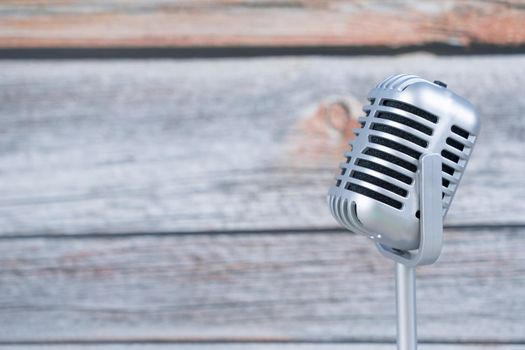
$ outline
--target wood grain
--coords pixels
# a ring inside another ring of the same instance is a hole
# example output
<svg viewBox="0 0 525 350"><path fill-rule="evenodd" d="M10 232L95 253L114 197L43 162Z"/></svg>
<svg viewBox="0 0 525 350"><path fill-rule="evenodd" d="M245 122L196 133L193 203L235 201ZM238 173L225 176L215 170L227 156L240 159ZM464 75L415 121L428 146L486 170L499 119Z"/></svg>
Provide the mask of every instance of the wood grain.
<svg viewBox="0 0 525 350"><path fill-rule="evenodd" d="M75 349L119 350L132 348L138 350L157 350L167 349L194 350L282 350L358 350L389 350L396 346L393 344L353 344L349 343L337 344L326 344L322 343L306 344L297 343L287 344L279 343L267 344L263 343L255 344L246 343L240 344L236 343L214 344L206 343L202 344L196 343L191 344L169 343L165 344L159 343L125 343L123 344L60 344L58 349L68 350ZM523 350L525 345L506 345L484 344L479 345L445 344L419 344L418 348L424 350L472 350L476 349L491 350ZM9 349L18 350L22 348L27 349L56 349L57 345L42 344L30 345L22 345L2 346L2 349Z"/></svg>
<svg viewBox="0 0 525 350"><path fill-rule="evenodd" d="M0 234L12 235L150 232L209 230L336 227L325 202L325 193L332 183L352 126L368 90L387 75L407 71L447 82L450 88L470 99L480 110L483 123L482 133L461 187L447 217L447 224L523 223L525 181L523 144L525 101L520 94L525 68L525 56L500 56L460 58L414 55L392 58L305 58L230 60L75 62L3 61L0 66ZM340 99L349 100L350 116L340 109Z"/></svg>
<svg viewBox="0 0 525 350"><path fill-rule="evenodd" d="M67 1L39 0L15 1L11 0L0 3L0 47L53 47L166 46L319 46L332 45L355 46L386 46L395 47L437 42L454 46L466 46L470 44L521 45L525 42L525 11L521 1L451 1L443 2L436 0L419 3L408 1L399 1L394 4L384 4L380 2L331 0L322 1L290 0L249 1L245 0L185 1L167 2L163 0L147 1Z"/></svg>
<svg viewBox="0 0 525 350"><path fill-rule="evenodd" d="M37 341L101 342L116 341L302 341L391 342L395 334L393 264L381 256L366 238L349 234L295 234L244 236L213 235L207 236L149 236L129 238L43 239L3 239L0 248L0 342ZM422 341L443 342L525 342L525 261L522 253L525 248L525 233L523 229L467 231L447 230L443 256L436 265L418 269L419 336Z"/></svg>

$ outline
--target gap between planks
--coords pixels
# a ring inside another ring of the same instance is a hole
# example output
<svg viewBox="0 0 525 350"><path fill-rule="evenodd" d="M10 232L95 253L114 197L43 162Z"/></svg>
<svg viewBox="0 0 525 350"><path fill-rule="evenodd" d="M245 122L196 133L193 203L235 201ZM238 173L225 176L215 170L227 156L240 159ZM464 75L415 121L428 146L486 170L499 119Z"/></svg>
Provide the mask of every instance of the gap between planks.
<svg viewBox="0 0 525 350"><path fill-rule="evenodd" d="M513 45L489 44L472 44L467 47L436 42L413 45L395 47L383 45L359 46L329 46L231 46L163 47L74 47L70 48L58 47L22 47L18 48L0 47L0 60L22 60L26 59L49 60L67 60L88 59L103 60L126 59L161 59L165 58L178 59L248 58L294 56L369 56L400 55L418 52L447 56L500 55L498 54L513 55L525 53L525 44Z"/></svg>
<svg viewBox="0 0 525 350"><path fill-rule="evenodd" d="M132 237L154 236L175 236L179 237L186 236L209 236L216 235L239 236L264 235L277 235L298 234L302 235L326 233L327 234L356 234L341 227L317 227L315 228L277 228L246 230L218 230L172 231L148 232L128 232L106 233L90 233L68 234L57 233L55 234L41 234L25 235L7 234L0 237L0 241L19 240L44 239L108 239ZM492 224L453 224L444 226L445 231L451 231L455 230L466 231L491 230L525 229L525 223L496 223Z"/></svg>
<svg viewBox="0 0 525 350"><path fill-rule="evenodd" d="M159 341L152 340L148 341L109 341L105 342L91 341L55 342L24 342L10 343L0 342L0 347L4 349L9 348L19 349L21 347L37 347L40 349L54 349L59 345L60 349L94 347L98 349L127 349L132 346L136 349L147 349L172 348L194 350L208 349L219 350L233 349L262 350L274 350L278 349L301 350L338 350L349 349L372 350L385 350L395 348L395 344L391 342L384 343L378 342L325 342L321 341L291 342L271 342L249 341L244 342L232 341L219 341L189 342ZM421 342L418 344L420 349L443 350L491 349L506 350L521 350L525 349L525 344L505 343L457 343Z"/></svg>

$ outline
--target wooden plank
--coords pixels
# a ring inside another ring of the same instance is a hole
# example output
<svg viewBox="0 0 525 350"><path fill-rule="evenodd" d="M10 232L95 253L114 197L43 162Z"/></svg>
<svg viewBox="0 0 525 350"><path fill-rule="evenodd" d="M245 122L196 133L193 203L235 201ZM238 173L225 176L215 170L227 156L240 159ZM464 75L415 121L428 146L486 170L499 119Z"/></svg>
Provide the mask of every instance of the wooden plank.
<svg viewBox="0 0 525 350"><path fill-rule="evenodd" d="M447 224L522 223L525 202L523 137L525 101L519 94L525 72L525 56L461 57L437 57L415 55L391 58L300 58L233 60L62 62L0 62L0 118L2 127L0 142L0 234L7 235L148 232L198 230L336 227L325 202L325 193L332 183L356 117L369 89L386 76L408 70L430 79L438 78L448 83L450 88L470 99L481 110L483 129L470 164L447 218ZM341 97L350 99L351 117L337 105Z"/></svg>
<svg viewBox="0 0 525 350"><path fill-rule="evenodd" d="M274 350L368 350L389 350L393 348L394 344L390 344L386 345L382 344L325 344L321 343L311 344L284 344L280 343L272 344L253 344L245 343L239 344L235 343L217 344L211 344L207 343L203 344L172 344L174 343L162 344L157 343L149 344L133 344L113 344L109 345L103 344L86 344L60 345L60 349L68 350L71 349L85 349L114 350L129 349L130 346L137 350L158 350L164 349L197 350ZM497 345L493 344L479 345L419 344L419 348L423 350L472 350L477 349L492 350L523 350L525 345ZM34 349L56 349L57 345L24 345L24 348ZM21 348L19 344L18 345L2 346L3 349L10 349L17 350Z"/></svg>
<svg viewBox="0 0 525 350"><path fill-rule="evenodd" d="M0 3L0 47L143 46L292 46L296 45L313 46L338 45L361 46L405 46L436 42L456 46L467 46L471 44L522 45L525 41L524 21L525 11L520 1L451 1L443 2L436 0L419 3L400 1L389 5L375 2L336 0L321 1L287 0L252 1L246 0L185 1L169 2L162 0L129 2L120 0L83 2L79 1L10 1Z"/></svg>
<svg viewBox="0 0 525 350"><path fill-rule="evenodd" d="M131 341L307 341L392 342L395 334L393 263L383 258L366 237L347 234L320 234L176 236L147 236L130 238L4 239L0 245L0 342L41 341L92 342ZM444 253L436 265L418 269L419 335L422 341L438 343L471 342L525 343L525 233L523 228L491 231L447 230Z"/></svg>

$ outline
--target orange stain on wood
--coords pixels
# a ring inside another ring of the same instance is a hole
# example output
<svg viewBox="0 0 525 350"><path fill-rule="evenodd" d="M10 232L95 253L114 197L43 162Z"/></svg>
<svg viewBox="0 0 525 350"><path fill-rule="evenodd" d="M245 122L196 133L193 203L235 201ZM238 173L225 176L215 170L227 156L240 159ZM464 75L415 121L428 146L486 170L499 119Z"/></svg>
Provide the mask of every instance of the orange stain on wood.
<svg viewBox="0 0 525 350"><path fill-rule="evenodd" d="M328 164L334 164L334 160L338 159L342 159L344 152L351 149L348 143L356 137L352 129L361 127L357 117L363 113L361 111L362 105L352 97L347 96L343 97L330 98L325 101L320 103L312 114L301 120L297 124L290 135L289 142L291 150L290 159L293 162L298 160L302 165L309 164L313 165Z"/></svg>
<svg viewBox="0 0 525 350"><path fill-rule="evenodd" d="M0 10L4 7L8 10L17 5L16 14L3 16L0 22L0 47L63 47L86 46L94 47L123 46L228 46L244 45L265 46L269 45L290 46L298 45L389 46L393 47L438 42L461 45L476 43L504 45L517 45L525 43L525 10L520 7L519 3L467 2L454 1L450 3L429 2L430 10L409 2L402 2L390 7L365 2L332 0L320 2L290 1L283 5L270 2L254 6L252 2L242 1L191 2L167 5L160 3L137 2L124 5L109 1L105 4L80 6L60 1L43 1L9 2L0 3Z"/></svg>

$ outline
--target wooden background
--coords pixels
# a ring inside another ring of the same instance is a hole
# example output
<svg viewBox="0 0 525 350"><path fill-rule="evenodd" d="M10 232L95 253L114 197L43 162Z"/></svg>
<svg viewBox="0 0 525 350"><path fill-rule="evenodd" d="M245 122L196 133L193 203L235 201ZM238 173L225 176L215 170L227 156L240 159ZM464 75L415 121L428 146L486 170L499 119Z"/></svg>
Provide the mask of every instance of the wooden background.
<svg viewBox="0 0 525 350"><path fill-rule="evenodd" d="M509 45L523 45L525 38L524 24L525 16L524 2L520 0L458 1L443 1L435 0L415 2L404 0L392 2L353 0L180 0L171 1L163 0L138 1L116 0L71 1L51 0L3 0L0 9L0 47L63 47L168 46L237 46L358 45L400 46L440 43L456 46L476 44Z"/></svg>
<svg viewBox="0 0 525 350"><path fill-rule="evenodd" d="M165 348L200 349L391 349L395 338L393 267L367 240L338 228L326 207L325 196L368 90L390 73L409 72L447 82L450 88L471 100L482 113L483 130L472 159L447 218L444 252L437 264L418 270L419 333L424 349L525 349L525 328L525 157L523 150L525 99L522 95L525 72L525 55L438 56L417 52L399 56L293 56L274 58L107 60L21 59L0 61L0 347L121 349L132 345L141 349ZM249 1L189 2L76 2L28 1L0 3L0 46L8 50L79 47L95 50L101 47L164 45L170 47L266 45L299 47L340 44L358 53L363 45L391 47L392 27L375 25L376 32L350 36L366 12L392 18L392 25L414 34L396 37L398 47L454 42L466 49L479 42L495 50L522 46L524 4L517 2L427 2L416 6L405 2L390 6L362 2ZM453 21L460 14L469 20L456 22L447 33L421 29L438 27L441 17ZM467 31L469 24L492 18L495 28L481 26L476 37ZM408 16L406 21L393 20L401 11ZM499 18L516 18L504 27ZM112 30L98 30L110 21ZM314 21L325 18L331 27ZM470 40L456 40L459 32ZM262 32L272 22L282 23Z"/></svg>

